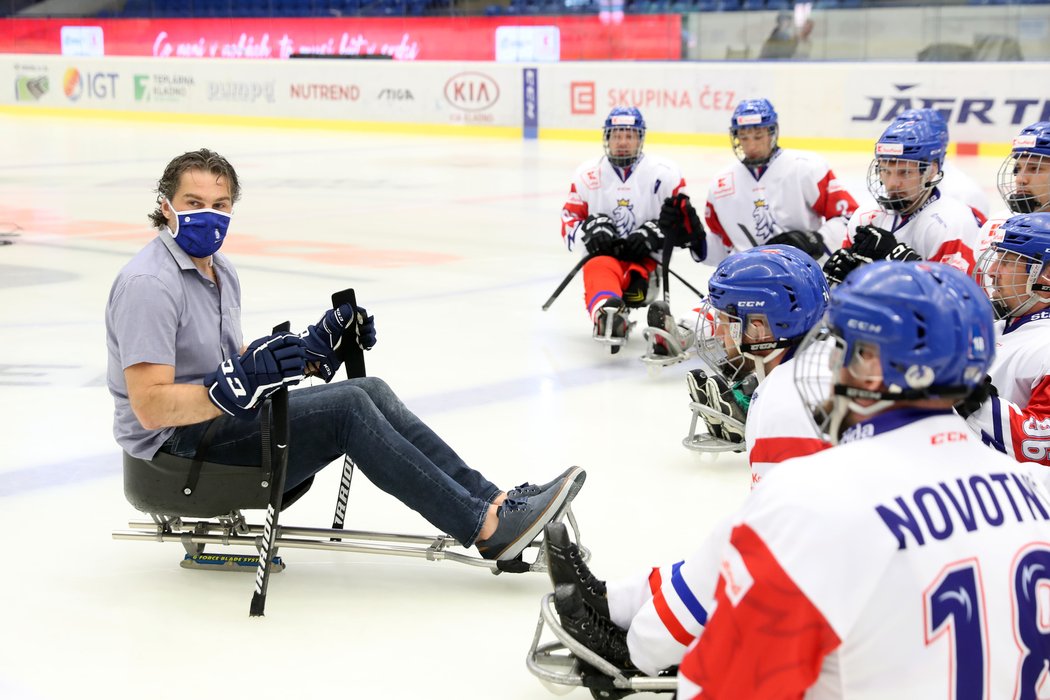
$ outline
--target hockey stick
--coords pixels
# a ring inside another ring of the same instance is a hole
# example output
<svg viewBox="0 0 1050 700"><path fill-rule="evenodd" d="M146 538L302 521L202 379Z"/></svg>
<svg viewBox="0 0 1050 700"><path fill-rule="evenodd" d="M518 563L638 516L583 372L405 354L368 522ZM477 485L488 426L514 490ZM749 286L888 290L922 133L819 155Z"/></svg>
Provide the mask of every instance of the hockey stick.
<svg viewBox="0 0 1050 700"><path fill-rule="evenodd" d="M343 530L350 488L354 472L355 465L348 455L344 455L344 462L333 520L332 530ZM339 350L345 366L348 378L362 377L366 376L363 350L356 343L347 338ZM355 308L355 318L351 327L356 329L357 320L356 315L356 297L354 289L350 288L333 294L332 299L333 308L337 308L346 302ZM341 539L333 537L331 541L341 541ZM350 332L351 328L347 328L343 335Z"/></svg>
<svg viewBox="0 0 1050 700"><path fill-rule="evenodd" d="M255 587L250 606L250 617L259 617L264 615L269 576L272 566L272 558L275 554L274 546L277 535L279 514L282 506L286 478L289 435L288 390L286 386L282 386L270 399L272 410L273 429L275 448L273 452L273 470L270 476L271 482L271 491L262 534L258 544L259 558L255 581ZM273 333L286 332L290 330L290 323L286 322L274 328ZM263 440L263 450L270 450L271 446L268 440Z"/></svg>
<svg viewBox="0 0 1050 700"><path fill-rule="evenodd" d="M579 260L578 262L542 306L542 310L546 312L553 303L587 262L599 254L593 253L587 255Z"/></svg>
<svg viewBox="0 0 1050 700"><path fill-rule="evenodd" d="M691 291L698 295L700 299L704 299L707 296L692 285L677 273L672 270L668 267L667 271L678 280Z"/></svg>
<svg viewBox="0 0 1050 700"><path fill-rule="evenodd" d="M756 240L750 232L744 225L743 223L738 224L740 229L753 247L758 247L759 245Z"/></svg>

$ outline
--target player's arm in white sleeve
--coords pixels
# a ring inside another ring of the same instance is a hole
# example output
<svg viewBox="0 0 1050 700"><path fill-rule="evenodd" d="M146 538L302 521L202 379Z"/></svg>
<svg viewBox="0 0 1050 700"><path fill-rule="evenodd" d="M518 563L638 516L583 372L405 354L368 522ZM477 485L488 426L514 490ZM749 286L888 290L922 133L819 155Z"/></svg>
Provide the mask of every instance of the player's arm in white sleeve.
<svg viewBox="0 0 1050 700"><path fill-rule="evenodd" d="M858 206L856 201L822 158L812 155L803 161L808 171L805 184L807 204L823 221L817 232L823 237L828 254L842 247L842 242L846 236L846 227L849 220L857 210Z"/></svg>
<svg viewBox="0 0 1050 700"><path fill-rule="evenodd" d="M653 570L649 580L653 591L634 617L628 630L627 642L632 662L641 670L649 675L656 675L664 669L678 663L688 647L701 633L713 608L713 592L718 579L722 547L728 539L733 519L728 517L717 524L698 549L686 559L671 566Z"/></svg>
<svg viewBox="0 0 1050 700"><path fill-rule="evenodd" d="M704 222L706 230L707 252L705 263L715 267L733 252L734 246L725 231L714 206L712 197L709 193L704 212Z"/></svg>
<svg viewBox="0 0 1050 700"><path fill-rule="evenodd" d="M579 172L579 170L573 178L568 197L562 209L561 224L561 236L569 252L574 249L580 226L590 213L589 205L582 193L583 187Z"/></svg>
<svg viewBox="0 0 1050 700"><path fill-rule="evenodd" d="M1021 462L1033 462L1050 467L1050 377L1044 374L1033 390L1027 406L1021 407L997 396L990 396L979 409L967 418L967 423L973 431L981 436L983 442Z"/></svg>

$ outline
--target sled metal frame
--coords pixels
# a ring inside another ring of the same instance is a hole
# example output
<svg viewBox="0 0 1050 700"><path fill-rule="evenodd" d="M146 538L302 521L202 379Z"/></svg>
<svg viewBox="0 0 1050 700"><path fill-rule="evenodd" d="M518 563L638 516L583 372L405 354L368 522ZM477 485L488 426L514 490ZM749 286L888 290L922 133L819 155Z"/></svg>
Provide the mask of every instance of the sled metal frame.
<svg viewBox="0 0 1050 700"><path fill-rule="evenodd" d="M729 417L705 404L697 402L689 402L692 415L688 434L682 441L683 446L691 450L704 453L744 452L746 448L746 441L732 442L715 436L709 433L697 434L697 427L700 417L705 416L729 424L743 433L745 424L737 419Z"/></svg>
<svg viewBox="0 0 1050 700"><path fill-rule="evenodd" d="M677 690L677 676L651 677L640 673L636 675L615 666L577 641L561 626L554 604L554 593L547 593L541 601L539 618L526 660L527 669L544 684L558 687L549 690L560 694L565 692L564 687L587 687L595 698L618 698L639 692L672 693ZM544 627L548 627L558 641L540 643ZM597 673L583 674L581 662L591 666Z"/></svg>
<svg viewBox="0 0 1050 700"><path fill-rule="evenodd" d="M275 557L280 548L350 552L418 558L434 561L447 560L488 569L495 575L506 571L515 573L548 571L541 539L534 540L525 550L536 549L536 559L528 563L523 558L504 561L492 560L455 551L463 546L449 535L418 535L321 528L297 527L278 524L271 557ZM213 519L185 519L175 516L151 515L152 521L139 520L129 521L127 530L112 532L114 540L169 542L178 542L183 544L189 559L204 554L206 545L245 547L258 551L265 526L249 524L239 510ZM560 516L567 519L578 542L581 534L570 504ZM581 553L587 561L590 551L581 546Z"/></svg>
<svg viewBox="0 0 1050 700"><path fill-rule="evenodd" d="M646 342L646 353L640 357L641 361L648 366L650 370L657 370L683 362L693 356L692 351L680 349L681 342L664 329L652 327L647 327L641 332ZM659 336L664 342L666 347L677 351L672 355L659 355L655 353L656 340Z"/></svg>

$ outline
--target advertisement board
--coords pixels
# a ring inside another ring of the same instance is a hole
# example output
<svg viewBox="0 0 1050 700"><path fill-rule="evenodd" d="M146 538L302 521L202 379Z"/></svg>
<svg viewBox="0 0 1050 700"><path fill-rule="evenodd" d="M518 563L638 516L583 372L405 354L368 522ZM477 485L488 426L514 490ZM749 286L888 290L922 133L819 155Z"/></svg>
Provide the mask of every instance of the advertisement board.
<svg viewBox="0 0 1050 700"><path fill-rule="evenodd" d="M619 23L603 23L594 15L559 17L383 18L266 18L42 19L0 19L0 53L80 55L133 56L196 58L284 59L296 54L335 56L382 56L401 61L430 60L497 60L497 47L503 46L503 60L564 60L617 59L676 60L682 57L680 15L629 15Z"/></svg>

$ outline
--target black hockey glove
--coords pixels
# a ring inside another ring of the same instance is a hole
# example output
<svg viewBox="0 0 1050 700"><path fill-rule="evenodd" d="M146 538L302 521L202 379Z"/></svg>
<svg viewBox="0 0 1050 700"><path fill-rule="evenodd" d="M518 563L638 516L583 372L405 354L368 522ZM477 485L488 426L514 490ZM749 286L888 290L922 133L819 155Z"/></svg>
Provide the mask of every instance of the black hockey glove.
<svg viewBox="0 0 1050 700"><path fill-rule="evenodd" d="M616 246L616 242L619 236L618 231L612 219L604 214L592 215L587 217L581 225L582 239L588 253L599 255L610 255Z"/></svg>
<svg viewBox="0 0 1050 700"><path fill-rule="evenodd" d="M822 236L818 232L798 230L793 230L780 233L766 242L770 245L787 245L798 248L814 259L818 259L827 252Z"/></svg>
<svg viewBox="0 0 1050 700"><path fill-rule="evenodd" d="M992 383L991 377L986 375L984 381L972 390L971 393L954 405L956 412L964 419L977 412L986 401L991 397L998 396L997 388Z"/></svg>
<svg viewBox="0 0 1050 700"><path fill-rule="evenodd" d="M619 258L633 262L639 262L645 259L652 252L661 253L665 238L663 233L654 219L644 223L632 232L623 240Z"/></svg>
<svg viewBox="0 0 1050 700"><path fill-rule="evenodd" d="M285 385L294 385L303 379L305 374L305 352L300 336L289 333L280 333L254 340L247 348L243 355L231 357L220 364L218 368L204 377L203 382L208 389L208 395L213 404L229 415L242 420L254 420L261 402Z"/></svg>
<svg viewBox="0 0 1050 700"><path fill-rule="evenodd" d="M307 361L315 365L316 373L327 383L333 379L342 363L339 351L343 341L345 332L356 320L355 341L361 349L368 350L375 345L376 339L374 316L369 316L363 308L343 304L337 308L327 310L318 323L308 327L300 336L307 357Z"/></svg>
<svg viewBox="0 0 1050 700"><path fill-rule="evenodd" d="M843 248L834 252L825 263L823 267L823 271L830 285L840 284L846 277L851 272L865 262L854 255L850 249Z"/></svg>
<svg viewBox="0 0 1050 700"><path fill-rule="evenodd" d="M659 218L659 226L666 236L670 236L675 247L688 247L696 259L700 261L706 260L707 252L706 232L688 196L680 193L664 199Z"/></svg>
<svg viewBox="0 0 1050 700"><path fill-rule="evenodd" d="M893 249L898 243L893 233L872 225L858 226L850 249L851 253L863 263L867 263L888 258Z"/></svg>

